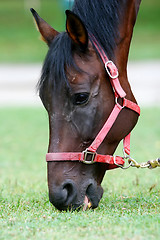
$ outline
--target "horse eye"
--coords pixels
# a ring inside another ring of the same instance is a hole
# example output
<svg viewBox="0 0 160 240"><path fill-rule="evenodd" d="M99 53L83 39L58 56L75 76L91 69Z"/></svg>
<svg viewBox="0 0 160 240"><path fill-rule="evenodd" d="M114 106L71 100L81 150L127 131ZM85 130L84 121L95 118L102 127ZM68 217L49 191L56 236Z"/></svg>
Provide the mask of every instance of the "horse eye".
<svg viewBox="0 0 160 240"><path fill-rule="evenodd" d="M87 103L87 102L89 98L89 93L85 92L83 93L77 93L73 95L72 100L74 105L82 105L86 103Z"/></svg>

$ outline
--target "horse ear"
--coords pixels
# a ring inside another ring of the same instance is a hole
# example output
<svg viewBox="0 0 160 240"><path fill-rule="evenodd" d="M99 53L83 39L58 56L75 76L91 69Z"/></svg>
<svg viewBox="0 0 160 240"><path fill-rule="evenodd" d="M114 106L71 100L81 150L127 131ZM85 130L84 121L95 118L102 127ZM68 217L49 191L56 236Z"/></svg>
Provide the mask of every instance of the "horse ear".
<svg viewBox="0 0 160 240"><path fill-rule="evenodd" d="M48 23L43 20L33 8L30 9L30 10L32 13L37 26L40 33L43 41L44 41L49 45L50 45L52 41L55 37L55 36L59 34L58 32L51 27Z"/></svg>
<svg viewBox="0 0 160 240"><path fill-rule="evenodd" d="M68 34L73 41L75 43L81 47L81 49L85 50L88 46L88 33L85 27L85 26L79 17L75 14L69 10L66 10L66 14L67 18L66 23L66 30Z"/></svg>

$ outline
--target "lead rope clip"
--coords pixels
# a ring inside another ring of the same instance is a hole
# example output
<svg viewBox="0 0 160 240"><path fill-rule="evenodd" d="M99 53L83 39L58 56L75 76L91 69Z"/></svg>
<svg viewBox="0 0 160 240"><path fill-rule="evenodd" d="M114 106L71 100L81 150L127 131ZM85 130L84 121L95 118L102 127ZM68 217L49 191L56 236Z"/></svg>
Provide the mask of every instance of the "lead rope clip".
<svg viewBox="0 0 160 240"><path fill-rule="evenodd" d="M153 169L157 167L160 167L160 158L158 158L155 160L151 160L147 162L141 163L140 164L133 159L134 158L129 158L128 161L130 164L130 166L138 168L146 168Z"/></svg>
<svg viewBox="0 0 160 240"><path fill-rule="evenodd" d="M152 160L147 162L149 165L149 169L154 169L152 168L160 167L160 158L155 159L157 160Z"/></svg>

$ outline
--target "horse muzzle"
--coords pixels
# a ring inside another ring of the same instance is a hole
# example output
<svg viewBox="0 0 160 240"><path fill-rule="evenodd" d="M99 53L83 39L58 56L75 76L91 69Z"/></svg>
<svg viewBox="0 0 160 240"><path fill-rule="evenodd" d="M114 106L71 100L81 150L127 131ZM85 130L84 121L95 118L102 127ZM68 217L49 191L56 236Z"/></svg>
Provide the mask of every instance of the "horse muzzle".
<svg viewBox="0 0 160 240"><path fill-rule="evenodd" d="M74 210L78 210L82 208L85 210L89 207L94 208L98 207L99 202L102 197L103 193L103 191L102 187L97 185L96 181L89 180L87 184L86 183L84 188L83 184L80 188L73 180L68 179L63 182L60 186L53 186L49 188L49 199L52 204L59 210L61 211L65 211L69 210L70 211Z"/></svg>

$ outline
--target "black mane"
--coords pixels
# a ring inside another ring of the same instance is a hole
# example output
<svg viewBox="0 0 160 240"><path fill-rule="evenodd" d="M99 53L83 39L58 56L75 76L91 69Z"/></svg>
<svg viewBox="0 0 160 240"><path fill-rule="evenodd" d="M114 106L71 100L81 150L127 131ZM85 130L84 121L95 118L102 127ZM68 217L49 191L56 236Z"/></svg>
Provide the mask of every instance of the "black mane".
<svg viewBox="0 0 160 240"><path fill-rule="evenodd" d="M113 57L113 52L115 45L115 41L118 36L118 25L124 8L125 0L75 0L72 11L80 17L86 27L87 31L95 36L95 37L101 45L109 58L112 59ZM72 42L67 33L66 32L62 32L54 39L46 57L42 71L42 75L38 85L39 90L41 91L45 82L46 83L47 80L50 86L57 86L56 88L62 84L59 83L67 83L66 75L65 73L65 69L72 66L76 67L73 58L73 53Z"/></svg>
<svg viewBox="0 0 160 240"><path fill-rule="evenodd" d="M75 0L75 2L73 8L73 12L78 15L85 24L86 27L88 31L89 32L94 35L105 51L108 57L112 58L113 51L115 46L115 40L118 36L118 26L120 15L120 11L122 7L124 0L83 0L83 2L78 0Z"/></svg>

